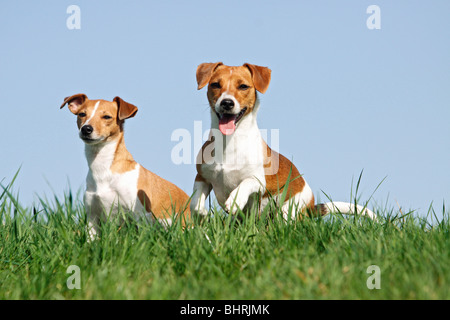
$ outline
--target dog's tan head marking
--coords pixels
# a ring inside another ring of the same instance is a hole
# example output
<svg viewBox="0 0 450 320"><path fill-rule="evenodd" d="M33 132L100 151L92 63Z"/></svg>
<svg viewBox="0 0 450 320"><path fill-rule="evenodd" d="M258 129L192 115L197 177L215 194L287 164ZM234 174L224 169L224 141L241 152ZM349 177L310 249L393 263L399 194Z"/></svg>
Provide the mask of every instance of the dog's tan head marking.
<svg viewBox="0 0 450 320"><path fill-rule="evenodd" d="M60 107L61 110L67 103L69 109L73 114L77 114L81 105L87 100L87 96L84 94L83 94L79 93L81 94L76 94L65 98L64 101Z"/></svg>
<svg viewBox="0 0 450 320"><path fill-rule="evenodd" d="M115 97L112 102L104 100L89 100L85 94L77 94L72 96L65 98L61 108L68 104L69 109L73 114L77 115L77 125L79 129L80 138L87 144L95 144L104 141L110 141L115 139L119 133L123 131L123 126L124 120L135 116L138 110L137 107L123 100L119 97Z"/></svg>
<svg viewBox="0 0 450 320"><path fill-rule="evenodd" d="M248 68L250 71L252 75L252 79L256 90L264 94L267 90L271 79L271 71L269 68L255 65L247 63L243 65Z"/></svg>
<svg viewBox="0 0 450 320"><path fill-rule="evenodd" d="M196 76L199 90L208 84L208 90L207 95L209 103L212 109L217 115L219 119L219 129L225 136L234 133L237 123L244 117L253 111L257 98L257 92L265 93L269 85L271 77L271 71L268 67L263 67L247 63L241 66L227 66L219 62L216 63L206 63L200 64L197 68Z"/></svg>
<svg viewBox="0 0 450 320"><path fill-rule="evenodd" d="M135 106L127 102L120 98L121 97L116 96L113 100L117 104L118 112L118 119L120 120L124 120L129 118L134 117L138 110L139 109Z"/></svg>
<svg viewBox="0 0 450 320"><path fill-rule="evenodd" d="M198 90L199 90L206 86L209 82L215 70L219 65L223 65L223 63L222 62L218 62L216 63L204 63L200 64L197 68L196 75L198 86Z"/></svg>

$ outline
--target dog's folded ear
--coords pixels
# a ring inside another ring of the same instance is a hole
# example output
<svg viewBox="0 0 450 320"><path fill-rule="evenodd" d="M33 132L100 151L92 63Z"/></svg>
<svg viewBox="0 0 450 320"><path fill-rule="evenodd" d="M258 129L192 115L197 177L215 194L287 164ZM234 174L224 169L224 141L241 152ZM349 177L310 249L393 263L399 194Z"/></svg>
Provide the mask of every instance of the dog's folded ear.
<svg viewBox="0 0 450 320"><path fill-rule="evenodd" d="M86 95L79 93L81 94L76 94L65 98L64 101L60 107L61 110L67 103L69 109L73 114L77 114L79 110L81 105L88 99Z"/></svg>
<svg viewBox="0 0 450 320"><path fill-rule="evenodd" d="M135 116L138 110L138 108L132 104L129 103L121 99L121 98L117 96L112 100L117 103L118 109L118 119L120 120L124 120Z"/></svg>
<svg viewBox="0 0 450 320"><path fill-rule="evenodd" d="M257 90L262 93L265 93L269 85L271 78L271 71L268 67L263 67L247 63L244 64L250 71L252 75L253 82L256 89Z"/></svg>
<svg viewBox="0 0 450 320"><path fill-rule="evenodd" d="M198 85L198 90L199 90L206 86L209 82L211 78L213 73L218 66L223 64L222 62L219 62L215 63L203 63L201 64L197 67L196 76L197 81Z"/></svg>

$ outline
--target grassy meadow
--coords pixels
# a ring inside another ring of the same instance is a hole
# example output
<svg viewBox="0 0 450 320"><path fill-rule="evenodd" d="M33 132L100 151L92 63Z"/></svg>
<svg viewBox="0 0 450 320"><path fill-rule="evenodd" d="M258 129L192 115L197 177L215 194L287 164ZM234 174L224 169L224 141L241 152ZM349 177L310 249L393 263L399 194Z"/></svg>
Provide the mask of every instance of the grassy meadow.
<svg viewBox="0 0 450 320"><path fill-rule="evenodd" d="M185 231L179 223L165 229L156 225L109 222L102 225L101 238L88 242L86 216L81 200L69 191L63 198L41 199L40 203L30 207L19 204L11 183L0 188L0 299L277 299L450 299L450 225L448 212L443 208L443 219L433 219L434 211L430 208L428 219L385 208L375 208L379 221L335 215L324 218L310 218L288 223L277 217L248 217L240 222L223 216L214 208L215 215L202 223L191 224ZM79 289L70 287L72 272L71 265L79 269ZM379 267L378 280L370 280L373 273L367 269L373 265ZM367 287L377 281L379 289Z"/></svg>

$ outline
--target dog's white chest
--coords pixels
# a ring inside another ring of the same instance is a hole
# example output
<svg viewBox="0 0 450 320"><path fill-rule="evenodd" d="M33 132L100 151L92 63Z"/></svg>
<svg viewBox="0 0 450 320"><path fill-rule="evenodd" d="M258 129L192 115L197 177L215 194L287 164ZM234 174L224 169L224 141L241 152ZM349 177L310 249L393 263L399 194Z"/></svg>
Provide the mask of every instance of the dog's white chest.
<svg viewBox="0 0 450 320"><path fill-rule="evenodd" d="M136 164L136 168L133 170L119 174L108 172L103 174L101 178L97 176L90 171L87 177L85 197L85 201L86 207L91 209L91 211L96 212L104 211L108 214L116 214L119 208L133 212L144 209L137 198L137 185L139 174L139 165Z"/></svg>
<svg viewBox="0 0 450 320"><path fill-rule="evenodd" d="M209 181L211 181L217 200L222 204L226 201L232 191L239 186L242 181L247 178L260 177L262 183L264 183L264 175L260 171L258 165L248 165L244 167L227 164L217 164L205 165L202 165L202 175Z"/></svg>
<svg viewBox="0 0 450 320"><path fill-rule="evenodd" d="M265 184L263 143L259 130L256 126L247 128L244 122L242 128L240 128L231 136L224 136L219 133L216 135L214 143L214 155L212 163L203 163L201 167L201 175L211 182L217 199L220 203L224 203L232 191L239 186L244 179L251 178L257 178L263 187Z"/></svg>
<svg viewBox="0 0 450 320"><path fill-rule="evenodd" d="M113 215L117 213L120 208L126 211L136 212L140 211L144 213L144 209L137 197L137 187L140 167L137 163L134 169L123 173L113 173L110 169L113 158L109 149L115 149L115 143L109 146L105 146L104 149L97 153L90 163L90 168L86 180L86 190L84 200L86 208L89 214L100 216L102 212ZM86 152L88 159L90 155Z"/></svg>

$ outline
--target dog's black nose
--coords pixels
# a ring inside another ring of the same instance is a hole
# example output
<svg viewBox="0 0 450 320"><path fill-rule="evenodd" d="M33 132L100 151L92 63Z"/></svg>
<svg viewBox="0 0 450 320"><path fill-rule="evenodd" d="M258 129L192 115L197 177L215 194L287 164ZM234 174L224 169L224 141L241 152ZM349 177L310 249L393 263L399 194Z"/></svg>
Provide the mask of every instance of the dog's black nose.
<svg viewBox="0 0 450 320"><path fill-rule="evenodd" d="M86 125L81 128L81 133L86 136L91 134L93 131L93 127L90 125Z"/></svg>
<svg viewBox="0 0 450 320"><path fill-rule="evenodd" d="M220 105L223 109L224 110L228 111L232 109L234 106L235 105L233 100L231 99L223 99L220 104Z"/></svg>

